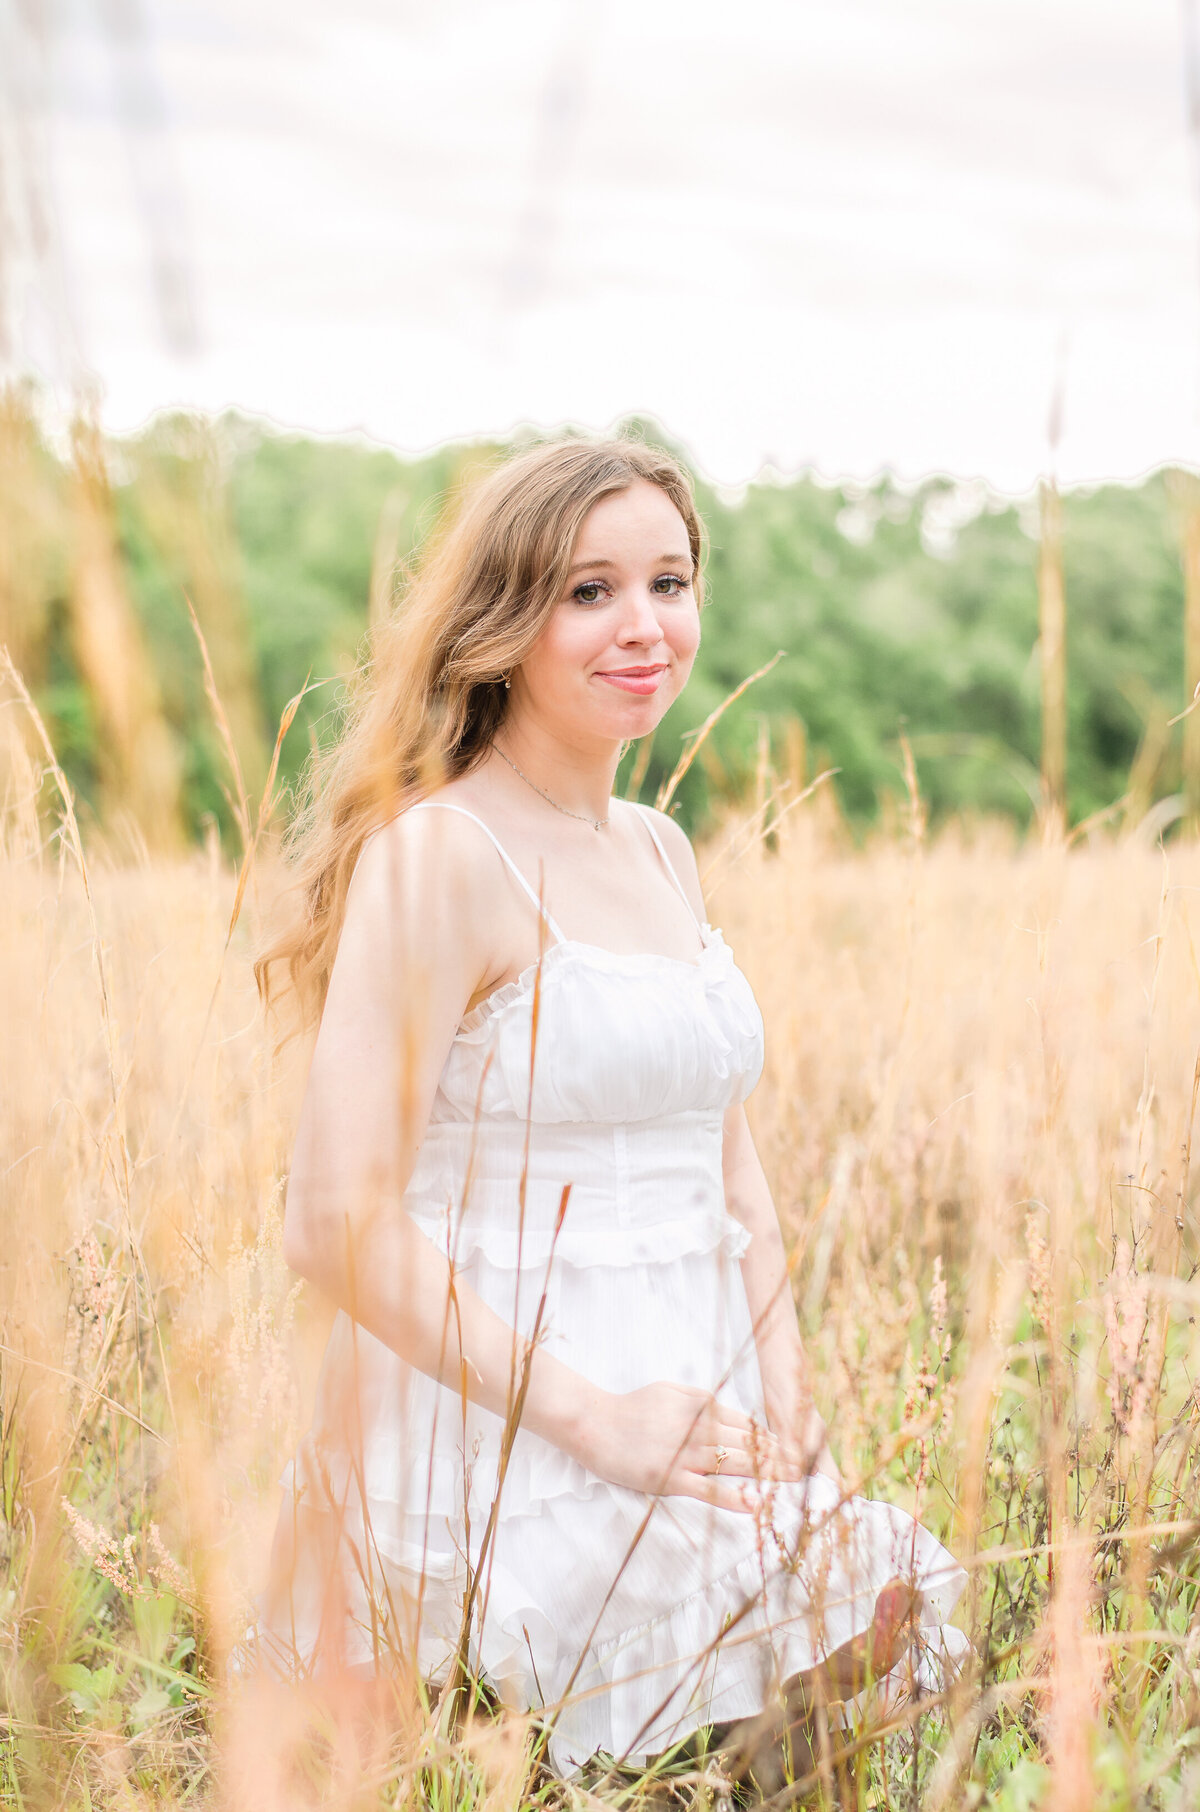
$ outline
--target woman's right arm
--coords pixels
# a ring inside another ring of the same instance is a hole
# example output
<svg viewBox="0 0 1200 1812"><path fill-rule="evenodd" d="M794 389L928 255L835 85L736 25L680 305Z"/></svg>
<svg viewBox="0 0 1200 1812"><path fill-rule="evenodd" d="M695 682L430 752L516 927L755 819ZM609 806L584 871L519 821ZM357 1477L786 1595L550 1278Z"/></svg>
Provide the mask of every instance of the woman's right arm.
<svg viewBox="0 0 1200 1812"><path fill-rule="evenodd" d="M518 1334L469 1287L405 1211L404 1196L452 1040L468 1004L503 976L518 927L494 854L475 830L449 813L422 812L394 820L367 840L355 871L301 1111L287 1193L284 1236L285 1259L403 1359L503 1418L524 1359ZM747 1419L736 1408L709 1405L700 1393L665 1384L615 1397L537 1347L533 1354L521 1423L618 1484L697 1496L738 1509L743 1503L734 1465L721 1477L710 1477L712 1448L719 1442L734 1455L746 1449Z"/></svg>

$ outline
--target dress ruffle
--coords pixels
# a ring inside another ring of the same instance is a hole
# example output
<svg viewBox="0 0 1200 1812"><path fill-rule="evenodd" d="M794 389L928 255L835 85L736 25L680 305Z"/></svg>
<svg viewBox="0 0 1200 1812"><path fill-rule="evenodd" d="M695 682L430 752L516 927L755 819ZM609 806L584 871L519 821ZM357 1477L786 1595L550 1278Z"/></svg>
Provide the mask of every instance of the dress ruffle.
<svg viewBox="0 0 1200 1812"><path fill-rule="evenodd" d="M523 1229L476 1222L445 1210L435 1215L409 1205L409 1213L424 1234L460 1267L482 1256L495 1267L511 1270L530 1268L534 1273L549 1266L625 1268L649 1264L666 1265L681 1257L717 1253L734 1260L741 1257L751 1240L748 1230L728 1213L711 1212L664 1220L631 1228L594 1226L579 1230L565 1226L556 1234L554 1229L536 1225Z"/></svg>
<svg viewBox="0 0 1200 1812"><path fill-rule="evenodd" d="M962 1570L930 1533L895 1506L858 1498L839 1506L837 1489L825 1478L761 1492L759 1514L717 1510L691 1499L662 1499L643 1530L648 1499L600 1480L576 1462L519 1434L505 1481L494 1549L481 1568L472 1661L513 1708L544 1708L551 1716L550 1762L566 1775L599 1752L639 1766L703 1724L745 1717L761 1708L775 1684L807 1669L871 1625L876 1595L886 1582L900 1576L919 1588L919 1620L953 1658L966 1639L943 1627L966 1581ZM349 1611L363 1641L385 1605L420 1600L420 1630L410 1629L424 1675L435 1682L446 1675L461 1621L465 1572L456 1543L461 1525L461 1478L435 1465L430 1498L445 1514L415 1519L395 1500L360 1501L354 1475L333 1456L302 1450L285 1481L305 1508L336 1515L344 1542L356 1552ZM293 1605L295 1637L303 1665L306 1642L316 1642L316 1607ZM666 1565L680 1586L647 1597L645 1587ZM654 1604L657 1614L632 1621L630 1606Z"/></svg>
<svg viewBox="0 0 1200 1812"><path fill-rule="evenodd" d="M599 1752L640 1767L702 1724L735 1720L760 1710L775 1684L807 1669L870 1627L879 1590L894 1577L910 1579L919 1587L918 1619L930 1630L940 1630L966 1582L963 1572L934 1538L902 1510L859 1498L836 1510L837 1489L820 1478L805 1488L779 1487L771 1514L778 1549L765 1558L759 1533L723 1573L705 1577L656 1616L593 1642L573 1682L578 1656L558 1652L548 1680L539 1661L540 1689L549 1705L569 1689L569 1698L554 1717L549 1756L559 1772L568 1773ZM547 1613L509 1567L496 1580L479 1659L511 1705L538 1703L524 1630ZM569 1505L551 1501L540 1508L537 1540L546 1541L560 1522L564 1536L576 1518ZM697 1504L693 1524L708 1516L741 1522L734 1512L710 1512Z"/></svg>

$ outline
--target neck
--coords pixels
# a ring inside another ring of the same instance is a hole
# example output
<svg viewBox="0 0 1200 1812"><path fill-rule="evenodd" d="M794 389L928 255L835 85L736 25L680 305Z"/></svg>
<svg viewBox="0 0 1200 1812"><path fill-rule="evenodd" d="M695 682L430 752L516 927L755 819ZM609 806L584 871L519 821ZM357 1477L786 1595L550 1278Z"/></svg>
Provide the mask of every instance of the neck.
<svg viewBox="0 0 1200 1812"><path fill-rule="evenodd" d="M588 749L564 741L536 722L507 718L497 734L494 744L524 775L561 807L597 822L608 817L614 781L622 745L605 742Z"/></svg>

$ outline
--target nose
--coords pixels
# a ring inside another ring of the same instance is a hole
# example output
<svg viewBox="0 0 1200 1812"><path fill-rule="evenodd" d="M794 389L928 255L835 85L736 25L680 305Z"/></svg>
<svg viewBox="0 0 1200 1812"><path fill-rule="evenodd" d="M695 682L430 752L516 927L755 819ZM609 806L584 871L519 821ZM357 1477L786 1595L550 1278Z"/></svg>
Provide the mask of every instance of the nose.
<svg viewBox="0 0 1200 1812"><path fill-rule="evenodd" d="M633 586L626 596L617 639L623 645L654 646L662 639L662 630L653 598L647 590L640 586Z"/></svg>

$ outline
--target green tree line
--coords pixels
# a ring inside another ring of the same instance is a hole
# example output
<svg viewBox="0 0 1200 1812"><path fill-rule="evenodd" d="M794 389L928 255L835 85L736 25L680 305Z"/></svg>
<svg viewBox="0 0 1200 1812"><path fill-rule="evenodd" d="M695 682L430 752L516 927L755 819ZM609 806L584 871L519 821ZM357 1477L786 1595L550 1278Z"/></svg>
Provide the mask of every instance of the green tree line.
<svg viewBox="0 0 1200 1812"><path fill-rule="evenodd" d="M371 615L391 608L449 489L500 449L449 447L415 460L369 444L282 434L241 418L162 417L140 435L108 446L48 446L28 399L8 397L0 430L0 631L23 668L79 796L99 817L120 790L118 746L128 733L127 784L150 762L173 762L180 835L195 837L210 820L231 832L228 766L187 604L194 605L250 791L262 781L282 710L308 679L316 681L282 747L281 776L293 784L310 752L335 735L344 681L361 655ZM1040 732L1036 506L938 477L908 488L885 477L861 487L804 476L764 478L733 495L696 478L711 541L702 645L693 681L655 737L640 790L648 798L677 761L684 739L745 677L783 649L783 658L724 715L679 792L680 812L696 828L727 799L744 796L766 765L798 782L831 765L840 806L851 821L871 821L903 788L899 735L908 734L933 813L999 813L1027 823L1036 806ZM1068 807L1074 822L1115 805L1128 822L1180 787L1179 731L1165 726L1184 706L1183 593L1172 475L1161 471L1135 486L1105 485L1064 497L1063 557L1067 602ZM165 726L165 737L138 742L139 711Z"/></svg>

